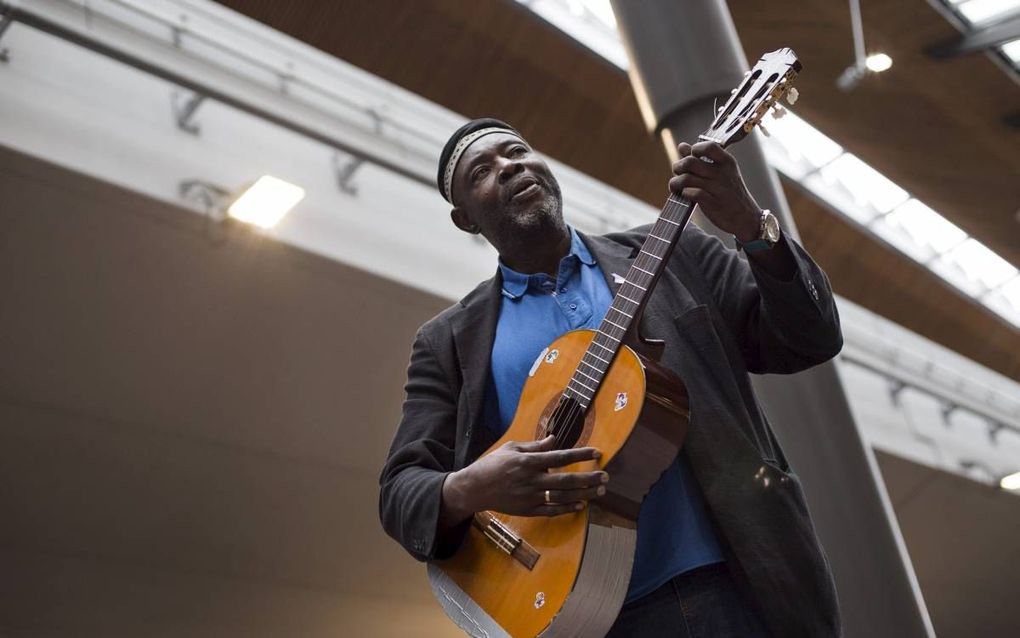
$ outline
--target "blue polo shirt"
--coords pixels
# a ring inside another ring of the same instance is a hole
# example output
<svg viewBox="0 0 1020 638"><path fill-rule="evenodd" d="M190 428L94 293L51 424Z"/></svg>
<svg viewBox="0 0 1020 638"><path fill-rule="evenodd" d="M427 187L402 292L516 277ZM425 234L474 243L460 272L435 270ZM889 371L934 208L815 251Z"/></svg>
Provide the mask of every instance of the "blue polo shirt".
<svg viewBox="0 0 1020 638"><path fill-rule="evenodd" d="M567 331L580 328L597 329L612 300L612 294L594 258L572 228L570 253L562 258L555 280L546 273L522 274L510 269L500 260L499 267L503 280L502 301L491 358L492 380L497 410L492 409L490 396L489 414L498 411L498 434L502 435L510 425L531 367L538 354L553 341ZM639 516L636 554L627 598L629 602L653 591L673 577L696 567L725 560L709 520L703 495L692 472L686 453L682 450L644 500Z"/></svg>

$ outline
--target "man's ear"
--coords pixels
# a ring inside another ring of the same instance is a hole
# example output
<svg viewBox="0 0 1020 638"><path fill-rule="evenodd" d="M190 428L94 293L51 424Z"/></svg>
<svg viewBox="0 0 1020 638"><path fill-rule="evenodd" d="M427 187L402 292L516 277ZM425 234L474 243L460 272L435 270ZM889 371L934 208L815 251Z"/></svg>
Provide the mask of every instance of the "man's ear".
<svg viewBox="0 0 1020 638"><path fill-rule="evenodd" d="M480 228L475 224L471 220L463 208L455 206L451 211L450 215L453 222L458 228L467 233L472 234L480 234Z"/></svg>

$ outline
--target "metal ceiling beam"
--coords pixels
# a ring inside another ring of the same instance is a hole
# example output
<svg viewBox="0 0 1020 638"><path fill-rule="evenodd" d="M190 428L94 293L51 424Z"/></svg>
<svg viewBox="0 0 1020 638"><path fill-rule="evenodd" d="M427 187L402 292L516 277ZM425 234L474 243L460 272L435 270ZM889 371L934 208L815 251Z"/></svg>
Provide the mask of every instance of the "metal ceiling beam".
<svg viewBox="0 0 1020 638"><path fill-rule="evenodd" d="M6 29L11 22L17 22L79 46L180 87L191 91L196 95L218 102L350 155L358 157L367 162L433 189L435 185L431 170L418 169L364 149L355 147L340 138L230 93L212 84L145 59L127 50L103 41L84 32L72 29L52 19L40 12L30 10L21 5L0 1L0 14L3 18L2 28Z"/></svg>
<svg viewBox="0 0 1020 638"><path fill-rule="evenodd" d="M833 570L841 608L844 636L932 638L934 632L886 490L852 415L836 363L829 362L795 375L764 375L753 378L754 388L797 474L802 478L810 509ZM725 0L683 3L670 0L611 1L630 62L630 75L648 131L661 138L674 158L674 142L697 140L718 98L724 100L749 67ZM795 224L774 171L767 165L760 142L752 135L733 150L749 188L759 202L780 216L785 231L796 238Z"/></svg>
<svg viewBox="0 0 1020 638"><path fill-rule="evenodd" d="M931 58L944 60L987 49L1003 44L1012 40L1020 38L1020 15L1016 15L979 30L972 31L961 36L926 47L925 51Z"/></svg>

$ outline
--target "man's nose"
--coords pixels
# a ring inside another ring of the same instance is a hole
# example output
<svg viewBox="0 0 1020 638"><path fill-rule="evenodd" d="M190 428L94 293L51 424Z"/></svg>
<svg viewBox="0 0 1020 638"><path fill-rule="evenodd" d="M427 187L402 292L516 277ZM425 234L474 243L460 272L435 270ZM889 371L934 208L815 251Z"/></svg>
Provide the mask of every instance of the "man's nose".
<svg viewBox="0 0 1020 638"><path fill-rule="evenodd" d="M504 183L524 169L520 162L514 159L508 158L502 158L499 160L498 171L498 175L500 183Z"/></svg>

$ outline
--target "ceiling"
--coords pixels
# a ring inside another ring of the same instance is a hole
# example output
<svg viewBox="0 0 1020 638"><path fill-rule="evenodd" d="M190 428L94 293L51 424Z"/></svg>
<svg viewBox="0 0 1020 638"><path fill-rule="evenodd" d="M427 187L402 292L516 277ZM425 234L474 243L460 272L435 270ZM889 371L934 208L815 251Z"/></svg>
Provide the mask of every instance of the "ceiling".
<svg viewBox="0 0 1020 638"><path fill-rule="evenodd" d="M1020 86L981 53L936 62L922 52L925 46L951 38L956 30L923 0L870 0L862 5L868 47L886 51L896 60L890 72L866 79L852 94L838 92L833 81L853 59L849 12L844 4L825 0L732 0L729 5L746 51L750 54L792 45L806 66L797 82L802 94L797 113L1016 265L1020 265L1020 131L1002 122L1020 103ZM364 2L221 0L223 4L466 116L492 115L511 121L543 152L658 207L664 196L669 164L661 145L645 131L630 84L623 72L511 0L480 2L468 0L379 0ZM964 297L934 275L831 212L792 183L783 182L804 243L828 273L838 293L1006 375L1020 381L1020 331Z"/></svg>
<svg viewBox="0 0 1020 638"><path fill-rule="evenodd" d="M382 533L377 517L378 473L399 415L408 346L418 325L446 305L446 301L252 233L234 232L223 242L209 241L203 217L6 149L0 153L0 389L0 634L23 636L196 636L406 636L410 625L421 638L459 635L430 595L423 568ZM1020 621L1013 599L1018 586L1018 497L878 451L877 459L936 629L942 638L1007 635Z"/></svg>

